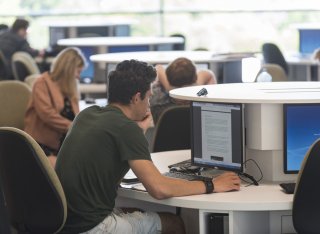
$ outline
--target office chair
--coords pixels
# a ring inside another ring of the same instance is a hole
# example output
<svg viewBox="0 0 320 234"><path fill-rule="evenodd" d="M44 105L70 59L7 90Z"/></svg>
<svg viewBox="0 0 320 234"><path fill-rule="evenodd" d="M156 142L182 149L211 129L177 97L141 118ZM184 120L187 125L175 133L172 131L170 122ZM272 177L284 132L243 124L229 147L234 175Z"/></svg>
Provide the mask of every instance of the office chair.
<svg viewBox="0 0 320 234"><path fill-rule="evenodd" d="M29 135L23 131L12 127L0 127L0 181L5 199L11 225L20 233L57 233L63 226L66 220L67 210L66 199L60 182L55 172L43 151L36 141Z"/></svg>
<svg viewBox="0 0 320 234"><path fill-rule="evenodd" d="M294 195L293 200L293 206L292 211L293 223L295 230L299 233L307 234L316 233L320 233L320 200L319 202L320 194L320 187L317 181L320 176L320 169L319 171L320 163L320 139L317 139L309 149L303 161L299 172Z"/></svg>
<svg viewBox="0 0 320 234"><path fill-rule="evenodd" d="M40 75L41 74L30 74L32 75L28 75L25 79L24 82L32 89L34 84L38 77L39 79Z"/></svg>
<svg viewBox="0 0 320 234"><path fill-rule="evenodd" d="M24 129L24 118L28 103L31 96L31 90L28 85L23 82L14 80L8 80L6 81L0 81L0 106L1 110L0 119L0 127L5 126L15 127L20 129Z"/></svg>
<svg viewBox="0 0 320 234"><path fill-rule="evenodd" d="M0 233L4 233L9 234L11 233L11 229L10 224L8 217L8 212L6 208L5 202L2 189L0 184L0 222Z"/></svg>
<svg viewBox="0 0 320 234"><path fill-rule="evenodd" d="M259 82L258 78L260 74L264 71L265 71L271 75L272 79L271 81L274 82L283 82L288 81L288 78L285 72L282 67L276 64L263 64L261 67L261 68L256 77L255 82Z"/></svg>
<svg viewBox="0 0 320 234"><path fill-rule="evenodd" d="M277 64L283 68L287 76L288 74L288 65L283 55L278 46L272 43L264 43L262 46L262 50L264 61L265 63L272 64Z"/></svg>
<svg viewBox="0 0 320 234"><path fill-rule="evenodd" d="M172 50L177 51L181 50L185 50L186 40L185 36L182 34L177 33L175 34L170 35L170 37L179 37L183 39L185 41L181 44L174 44Z"/></svg>
<svg viewBox="0 0 320 234"><path fill-rule="evenodd" d="M24 52L17 52L13 54L11 63L13 75L16 80L24 81L27 76L33 74L40 74L40 70L35 61L28 53Z"/></svg>
<svg viewBox="0 0 320 234"><path fill-rule="evenodd" d="M2 51L0 51L0 80L4 80L9 79L8 62L4 55Z"/></svg>
<svg viewBox="0 0 320 234"><path fill-rule="evenodd" d="M158 121L156 124L154 131L153 139L151 147L151 152L157 152L174 150L187 149L191 149L190 137L191 139L190 130L190 110L189 106L184 106L176 106L170 107L163 112L160 116Z"/></svg>

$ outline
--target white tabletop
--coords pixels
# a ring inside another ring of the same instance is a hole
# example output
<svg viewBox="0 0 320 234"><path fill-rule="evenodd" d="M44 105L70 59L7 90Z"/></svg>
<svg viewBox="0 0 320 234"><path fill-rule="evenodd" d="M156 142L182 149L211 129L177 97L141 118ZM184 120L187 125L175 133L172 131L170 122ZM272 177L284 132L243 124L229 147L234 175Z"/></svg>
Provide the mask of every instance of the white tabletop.
<svg viewBox="0 0 320 234"><path fill-rule="evenodd" d="M115 18L111 19L104 19L98 18L100 19L90 19L66 20L60 21L62 20L48 21L44 22L44 24L50 27L84 27L101 26L105 26L124 25L129 25L137 23L137 21L132 19Z"/></svg>
<svg viewBox="0 0 320 234"><path fill-rule="evenodd" d="M292 210L292 205L293 195L288 195L283 192L278 184L262 185L257 186L241 187L240 191L235 192L219 193L207 194L190 196L178 197L162 200L157 200L151 197L148 193L129 189L119 189L118 194L119 196L133 199L174 206L197 209L210 210L255 211L286 210ZM173 151L154 153L152 155L152 159L155 165L159 168L160 172L164 172L168 170L167 166L173 163L181 161L190 158L190 150L183 150L181 151Z"/></svg>
<svg viewBox="0 0 320 234"><path fill-rule="evenodd" d="M184 39L180 37L89 37L87 38L74 38L62 39L58 40L58 44L64 46L116 46L137 45L157 45L164 44L183 43Z"/></svg>
<svg viewBox="0 0 320 234"><path fill-rule="evenodd" d="M118 53L114 53L94 55L90 57L90 60L97 62L114 63L118 63L126 59L135 59L145 61L145 62L154 64L159 63L169 63L175 59L181 57L185 57L191 60L196 63L205 63L218 62L238 60L253 55L249 54L216 54L211 51L149 51L145 52L134 52Z"/></svg>
<svg viewBox="0 0 320 234"><path fill-rule="evenodd" d="M320 82L262 82L260 83L243 83L223 84L200 86L195 86L176 89L170 91L170 96L180 99L186 100L219 102L238 103L318 103L320 99ZM202 88L206 88L208 92L206 96L197 97L197 92Z"/></svg>

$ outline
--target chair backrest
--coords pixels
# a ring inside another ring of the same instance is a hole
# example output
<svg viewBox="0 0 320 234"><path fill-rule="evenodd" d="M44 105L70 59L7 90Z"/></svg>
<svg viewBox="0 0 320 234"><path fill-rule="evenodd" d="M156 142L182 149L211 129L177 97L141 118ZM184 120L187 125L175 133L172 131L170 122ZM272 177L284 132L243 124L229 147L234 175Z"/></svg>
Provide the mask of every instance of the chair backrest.
<svg viewBox="0 0 320 234"><path fill-rule="evenodd" d="M41 74L30 74L32 75L28 75L25 79L24 82L32 89L34 84L38 77L39 79L40 75Z"/></svg>
<svg viewBox="0 0 320 234"><path fill-rule="evenodd" d="M23 131L12 127L0 127L0 183L2 187L11 224L18 232L31 233L57 233L63 226L66 220L67 210L66 199L60 182L54 170L50 164L48 159L39 145L32 137Z"/></svg>
<svg viewBox="0 0 320 234"><path fill-rule="evenodd" d="M4 80L9 79L8 62L4 55L2 51L0 51L0 80Z"/></svg>
<svg viewBox="0 0 320 234"><path fill-rule="evenodd" d="M31 55L25 52L23 52L19 51L21 52L16 52L13 54L11 63L13 75L16 80L24 81L24 80L28 75L35 74L40 74L40 72L39 68L36 63L34 59Z"/></svg>
<svg viewBox="0 0 320 234"><path fill-rule="evenodd" d="M258 78L260 74L264 71L268 72L271 76L272 78L272 82L283 82L288 81L288 78L285 72L282 67L276 64L263 64L261 67L261 68L256 77L255 82L259 82L257 78Z"/></svg>
<svg viewBox="0 0 320 234"><path fill-rule="evenodd" d="M277 64L282 67L287 75L288 75L288 65L283 55L278 46L272 43L264 43L262 47L262 51L265 64L266 63Z"/></svg>
<svg viewBox="0 0 320 234"><path fill-rule="evenodd" d="M190 141L191 137L190 128L190 106L173 106L165 110L161 115L155 127L151 149L151 152L155 152L175 150L186 149L190 149L191 147Z"/></svg>
<svg viewBox="0 0 320 234"><path fill-rule="evenodd" d="M11 80L6 81L0 81L0 107L1 111L0 118L0 127L3 126L15 127L20 129L24 129L24 118L26 110L29 100L31 96L31 90L29 86L23 82L19 81Z"/></svg>
<svg viewBox="0 0 320 234"><path fill-rule="evenodd" d="M300 168L295 190L293 201L293 206L292 210L293 220L294 227L298 233L320 233L320 187L318 181L320 177L320 139L317 139L309 149Z"/></svg>
<svg viewBox="0 0 320 234"><path fill-rule="evenodd" d="M186 37L182 34L177 33L175 34L171 34L170 37L180 37L185 41L181 44L174 44L172 50L177 51L181 50L185 50L186 42Z"/></svg>

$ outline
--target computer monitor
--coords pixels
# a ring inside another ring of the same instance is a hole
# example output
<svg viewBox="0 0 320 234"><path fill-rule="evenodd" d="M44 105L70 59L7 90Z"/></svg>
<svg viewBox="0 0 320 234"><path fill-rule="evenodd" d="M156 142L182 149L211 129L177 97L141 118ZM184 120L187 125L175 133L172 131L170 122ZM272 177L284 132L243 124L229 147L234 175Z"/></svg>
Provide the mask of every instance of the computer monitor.
<svg viewBox="0 0 320 234"><path fill-rule="evenodd" d="M92 61L90 60L90 56L94 54L95 54L94 48L92 47L85 47L83 46L78 48L82 49L81 50L83 54L86 59L87 63L87 67L84 68L80 75L81 82L88 83L89 83L93 82L94 78L94 65Z"/></svg>
<svg viewBox="0 0 320 234"><path fill-rule="evenodd" d="M244 127L243 104L237 103L198 102L194 100L191 104L191 160L192 164L203 167L239 172L243 172L243 164L245 147L244 146Z"/></svg>
<svg viewBox="0 0 320 234"><path fill-rule="evenodd" d="M283 104L283 113L284 119L283 123L284 129L284 173L289 174L298 173L302 162L306 153L315 140L320 137L320 104Z"/></svg>
<svg viewBox="0 0 320 234"><path fill-rule="evenodd" d="M318 29L299 29L299 52L303 54L311 54L315 51L314 50L320 47L320 30Z"/></svg>

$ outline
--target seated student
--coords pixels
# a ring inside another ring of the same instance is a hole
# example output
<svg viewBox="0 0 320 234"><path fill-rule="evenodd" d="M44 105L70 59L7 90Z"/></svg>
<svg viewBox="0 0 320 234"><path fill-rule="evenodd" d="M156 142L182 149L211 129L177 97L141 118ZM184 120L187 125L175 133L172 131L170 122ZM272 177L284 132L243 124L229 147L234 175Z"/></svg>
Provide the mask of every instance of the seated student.
<svg viewBox="0 0 320 234"><path fill-rule="evenodd" d="M153 83L152 87L153 95L150 100L151 111L155 125L162 112L169 107L175 105L182 104L186 104L186 102L173 99L169 95L169 91L174 88L177 88L186 86L197 85L216 84L217 82L215 76L212 71L208 70L203 70L197 71L194 63L190 60L186 58L183 57L175 59L165 70L161 65L156 65L157 73L157 80Z"/></svg>
<svg viewBox="0 0 320 234"><path fill-rule="evenodd" d="M7 71L8 69L9 74L7 78L8 79L13 79L11 65L11 59L14 53L19 51L23 51L28 53L33 57L39 56L43 56L44 52L44 50L39 51L35 49L30 46L27 40L27 31L29 26L29 22L27 20L23 19L16 19L10 29L0 34L0 49L4 55L7 60L8 66Z"/></svg>
<svg viewBox="0 0 320 234"><path fill-rule="evenodd" d="M31 99L28 105L25 116L25 131L31 135L40 145L48 157L53 166L55 165L56 156L61 146L64 136L67 132L75 116L79 111L77 81L80 77L80 74L86 63L85 59L81 52L78 48L68 48L60 52L53 63L50 72L46 72L41 75L41 77L37 78L33 86Z"/></svg>
<svg viewBox="0 0 320 234"><path fill-rule="evenodd" d="M316 48L318 49L315 49L312 55L312 59L317 61L320 62L320 48Z"/></svg>
<svg viewBox="0 0 320 234"><path fill-rule="evenodd" d="M164 199L172 197L217 192L221 192L240 189L240 179L236 174L229 172L217 177L212 181L187 181L163 176L151 161L147 140L143 134L150 124L151 120L149 109L149 99L151 95L151 84L157 75L154 67L136 60L127 60L118 64L113 72L109 72L108 93L108 105L104 107L94 106L87 108L79 113L68 133L64 143L59 151L56 169L67 199L68 215L65 225L61 233L115 233L119 234L126 233L142 234L147 233L184 233L184 227L180 217L167 213L142 212L136 211L132 213L119 209L115 209L115 202L117 195L117 190L121 181L130 168L145 187L151 196L157 199Z"/></svg>

